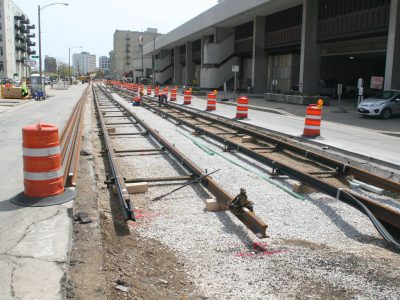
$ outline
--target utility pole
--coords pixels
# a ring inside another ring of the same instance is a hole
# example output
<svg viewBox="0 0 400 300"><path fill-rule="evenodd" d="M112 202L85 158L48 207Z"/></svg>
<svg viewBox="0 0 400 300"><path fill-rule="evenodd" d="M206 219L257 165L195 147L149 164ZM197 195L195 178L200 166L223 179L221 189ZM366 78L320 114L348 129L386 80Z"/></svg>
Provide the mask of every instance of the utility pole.
<svg viewBox="0 0 400 300"><path fill-rule="evenodd" d="M143 35L144 33L142 32L140 43L141 48L142 62L142 80L144 77L144 51L143 47L144 43L144 35Z"/></svg>
<svg viewBox="0 0 400 300"><path fill-rule="evenodd" d="M153 40L153 47L152 64L152 83L154 87L155 84L155 50L156 46L155 48L156 33L154 33Z"/></svg>

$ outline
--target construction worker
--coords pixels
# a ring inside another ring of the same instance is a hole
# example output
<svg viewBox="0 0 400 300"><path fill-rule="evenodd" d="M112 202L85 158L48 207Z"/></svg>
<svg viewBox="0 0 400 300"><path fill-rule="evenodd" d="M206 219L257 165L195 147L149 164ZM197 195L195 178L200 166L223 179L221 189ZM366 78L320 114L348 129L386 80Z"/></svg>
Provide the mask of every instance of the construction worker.
<svg viewBox="0 0 400 300"><path fill-rule="evenodd" d="M143 96L143 92L140 92L133 100L133 106L140 106L140 102L141 102Z"/></svg>
<svg viewBox="0 0 400 300"><path fill-rule="evenodd" d="M239 213L243 213L244 211L243 209L244 207L248 209L249 211L254 212L253 206L253 202L248 200L247 196L247 192L245 188L241 188L240 191L240 193L229 203L229 207L233 210Z"/></svg>
<svg viewBox="0 0 400 300"><path fill-rule="evenodd" d="M167 102L168 98L167 93L163 92L162 91L159 95L159 107L163 106L162 105L162 104L167 105Z"/></svg>
<svg viewBox="0 0 400 300"><path fill-rule="evenodd" d="M27 86L25 84L23 85L22 86L21 91L22 97L26 97L29 93Z"/></svg>

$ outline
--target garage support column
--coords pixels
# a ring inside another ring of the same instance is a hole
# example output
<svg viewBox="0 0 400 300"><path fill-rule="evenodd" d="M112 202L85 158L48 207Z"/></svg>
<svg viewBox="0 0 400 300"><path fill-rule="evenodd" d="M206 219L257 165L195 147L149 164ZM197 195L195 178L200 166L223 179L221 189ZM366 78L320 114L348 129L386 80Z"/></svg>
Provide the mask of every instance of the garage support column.
<svg viewBox="0 0 400 300"><path fill-rule="evenodd" d="M390 14L389 25L388 40L386 62L385 78L385 82L384 89L400 89L400 55L399 57L400 49L400 5L399 0L391 0Z"/></svg>
<svg viewBox="0 0 400 300"><path fill-rule="evenodd" d="M192 50L192 42L187 42L186 45L186 71L185 69L186 75L186 80L185 85L190 86L193 84L194 75L195 69L195 64L193 63Z"/></svg>
<svg viewBox="0 0 400 300"><path fill-rule="evenodd" d="M300 69L299 80L301 92L306 95L319 95L320 66L321 64L321 50L317 40L318 16L318 8L319 0L304 0L303 4L302 27L301 42Z"/></svg>
<svg viewBox="0 0 400 300"><path fill-rule="evenodd" d="M174 50L174 70L173 81L176 83L174 84L181 85L182 83L182 67L180 63L180 47L175 47Z"/></svg>
<svg viewBox="0 0 400 300"><path fill-rule="evenodd" d="M265 50L265 17L254 16L253 45L253 49L252 72L252 85L254 93L265 93L267 89L267 67L268 59L267 54Z"/></svg>

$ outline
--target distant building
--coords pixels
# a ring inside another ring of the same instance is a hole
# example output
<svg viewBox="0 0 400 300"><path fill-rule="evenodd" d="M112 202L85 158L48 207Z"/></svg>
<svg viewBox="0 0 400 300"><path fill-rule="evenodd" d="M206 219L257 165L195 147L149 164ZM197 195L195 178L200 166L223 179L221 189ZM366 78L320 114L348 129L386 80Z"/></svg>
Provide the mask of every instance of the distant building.
<svg viewBox="0 0 400 300"><path fill-rule="evenodd" d="M152 57L142 57L142 46L151 42L155 39L163 35L156 32L158 31L149 29L143 32L135 31L130 31L116 30L114 34L114 49L110 52L111 70L115 76L133 77L135 79L142 77L150 78L152 71Z"/></svg>
<svg viewBox="0 0 400 300"><path fill-rule="evenodd" d="M110 61L109 57L105 56L100 56L99 59L99 69L101 69L106 70L110 68Z"/></svg>
<svg viewBox="0 0 400 300"><path fill-rule="evenodd" d="M44 71L48 73L56 73L57 71L57 65L56 58L52 57L46 55L44 61Z"/></svg>
<svg viewBox="0 0 400 300"><path fill-rule="evenodd" d="M96 71L96 55L91 54L87 52L80 52L82 53L77 53L73 54L72 59L73 63L72 63L75 75L85 75L89 73L92 73Z"/></svg>
<svg viewBox="0 0 400 300"><path fill-rule="evenodd" d="M35 26L30 24L30 22L26 14L10 0L0 0L0 77L14 79L29 75L30 67L27 66L27 61L32 54L36 54L36 52L29 47L35 46L35 42L30 41L35 37L34 33L30 33L30 29L35 29Z"/></svg>

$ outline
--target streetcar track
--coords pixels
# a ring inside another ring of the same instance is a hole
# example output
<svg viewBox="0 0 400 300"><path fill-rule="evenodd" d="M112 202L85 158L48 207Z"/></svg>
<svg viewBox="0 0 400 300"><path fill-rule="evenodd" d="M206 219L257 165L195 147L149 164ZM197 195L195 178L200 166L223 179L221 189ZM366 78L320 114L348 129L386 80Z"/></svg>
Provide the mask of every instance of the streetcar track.
<svg viewBox="0 0 400 300"><path fill-rule="evenodd" d="M271 167L275 176L286 175L331 196L356 207L353 203L352 196L368 207L376 217L388 227L392 233L398 235L400 231L400 212L396 209L380 203L364 194L357 193L350 189L348 180L350 176L376 186L389 190L391 196L397 196L400 190L400 184L392 180L375 175L363 170L320 155L306 149L291 144L290 139L286 138L282 141L274 135L270 135L257 129L252 133L252 125L239 123L222 117L208 114L183 107L174 103L166 107L159 108L153 97L145 97L142 106L163 117L172 120L178 125L185 125L194 130L200 135L204 135L221 143L229 150L237 151ZM254 137L254 141L242 143L243 135ZM122 90L122 97L126 96L127 92Z"/></svg>
<svg viewBox="0 0 400 300"><path fill-rule="evenodd" d="M137 128L141 128L140 136L145 138L149 137L152 142L156 142L154 149L159 150L160 148L164 151L155 156L165 160L163 153L167 153L169 158L173 157L175 164L186 170L185 180L187 180L187 172L192 177L201 179L203 185L209 192L215 196L217 201L226 205L228 202L232 201L234 197L220 186L205 172L191 161L182 153L161 136L147 124L126 108L123 104L119 103L103 90L96 87L94 90L97 112L100 122L102 134L106 144L106 151L110 161L113 175L107 183L110 185L115 184L121 204L124 209L124 213L127 218L134 219L134 206L131 202L128 195L123 196L123 189L128 179L123 176L125 169L132 165L121 164L116 151L125 151L123 150L115 150L115 143L112 142L112 133L110 134L106 125L106 121L107 117L116 117L112 114L102 111L101 106L107 102L112 103L121 110L122 115L117 118L126 118L126 120L131 120L133 125ZM266 231L267 225L262 221L253 213L246 210L241 214L231 210L231 212L257 236L260 238L266 237ZM176 181L176 172L175 175L169 174L169 180L165 178L161 181L170 181L170 183ZM128 141L140 135L125 135ZM120 139L124 137L123 133L115 134L115 139ZM117 124L123 122L113 122ZM169 164L173 164L170 160Z"/></svg>

